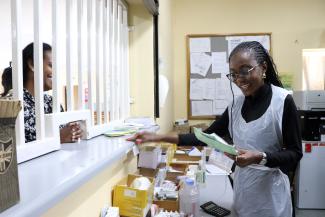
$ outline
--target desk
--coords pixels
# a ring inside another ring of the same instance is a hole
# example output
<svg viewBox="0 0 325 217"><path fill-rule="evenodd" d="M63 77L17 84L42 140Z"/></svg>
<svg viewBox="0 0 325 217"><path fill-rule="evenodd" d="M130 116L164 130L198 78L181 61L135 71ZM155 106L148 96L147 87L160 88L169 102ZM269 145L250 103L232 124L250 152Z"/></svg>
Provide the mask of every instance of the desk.
<svg viewBox="0 0 325 217"><path fill-rule="evenodd" d="M232 207L233 203L233 190L229 180L228 176L224 175L211 175L207 174L206 179L206 183L205 187L200 187L200 204L207 203L205 202L212 201L221 206L231 211L231 214L226 217L236 217ZM212 216L202 211L200 211L200 217L212 217Z"/></svg>
<svg viewBox="0 0 325 217"><path fill-rule="evenodd" d="M20 192L20 202L12 207L1 213L0 217L23 217L46 216L83 216L88 217L95 216L99 216L100 208L110 203L110 194L111 188L106 184L107 180L114 178L113 185L120 179L128 173L134 173L136 170L136 159L130 151L133 147L133 143L125 141L124 137L116 138L109 138L104 136L100 136L86 141L81 141L81 143L63 144L62 149L23 163L18 166ZM77 193L84 185L88 185L87 190L83 189L81 193ZM90 199L97 200L97 204L95 205L89 203ZM100 201L94 193L103 194ZM92 182L93 178L99 176L100 181ZM76 196L65 201L71 194ZM114 170L105 170L115 165ZM127 155L131 155L131 159L126 161ZM80 208L82 203L86 203L86 207ZM81 200L80 204L76 204L75 200ZM77 214L74 210L80 210ZM54 206L58 206L57 210Z"/></svg>

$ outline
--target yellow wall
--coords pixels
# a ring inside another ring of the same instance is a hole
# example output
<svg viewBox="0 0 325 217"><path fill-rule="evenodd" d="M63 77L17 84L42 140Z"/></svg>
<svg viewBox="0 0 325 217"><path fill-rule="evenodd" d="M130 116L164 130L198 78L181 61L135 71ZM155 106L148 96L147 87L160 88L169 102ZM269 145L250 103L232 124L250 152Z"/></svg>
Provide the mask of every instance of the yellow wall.
<svg viewBox="0 0 325 217"><path fill-rule="evenodd" d="M131 96L134 100L134 104L131 105L131 115L136 116L147 116L154 117L154 83L153 60L153 25L152 15L149 14L143 4L130 4L129 9L129 25L134 26L133 30L130 34L130 69L131 91ZM164 106L160 110L160 118L156 120L160 127L160 132L169 132L172 128L172 123L174 119L173 102L173 62L172 39L171 0L165 0L160 2L159 31L159 57L161 61L159 68L161 74L166 76L169 81L170 89Z"/></svg>
<svg viewBox="0 0 325 217"><path fill-rule="evenodd" d="M302 87L302 49L311 48L325 48L325 0L319 0L229 0L165 0L160 2L160 55L163 65L160 69L161 74L165 74L169 79L171 87L165 107L160 110L161 118L157 120L161 127L163 132L169 131L173 120L181 118L187 118L187 79L186 56L186 43L185 39L187 34L215 34L272 32L272 55L280 73L292 73L294 77L294 89L299 91ZM153 116L154 112L153 103L153 83L152 22L151 17L142 4L130 5L130 24L135 26L135 30L131 34L130 42L131 84L132 96L136 101L132 106L132 115L144 115Z"/></svg>
<svg viewBox="0 0 325 217"><path fill-rule="evenodd" d="M129 152L128 156L121 159L111 166L104 170L99 174L93 178L88 182L69 195L41 216L46 217L95 217L100 216L100 212L103 207L112 205L112 191L115 185L129 174L134 174L137 169L137 158L133 156L133 152Z"/></svg>
<svg viewBox="0 0 325 217"><path fill-rule="evenodd" d="M186 43L185 38L187 34L208 34L241 33L272 32L272 44L273 56L279 72L288 72L294 74L294 89L301 89L302 49L307 48L318 48L325 47L325 0L275 0L271 1L267 0L173 0L173 23L174 77L174 119L187 117L187 92Z"/></svg>
<svg viewBox="0 0 325 217"><path fill-rule="evenodd" d="M172 29L172 13L171 2L174 0L164 0L160 1L159 12L160 10L159 23L159 57L160 61L159 72L160 74L165 76L169 81L169 91L164 106L160 110L160 118L156 120L160 127L160 132L169 132L172 128L172 124L174 120L174 90L173 81L174 77L173 66L173 49L172 44L173 46Z"/></svg>

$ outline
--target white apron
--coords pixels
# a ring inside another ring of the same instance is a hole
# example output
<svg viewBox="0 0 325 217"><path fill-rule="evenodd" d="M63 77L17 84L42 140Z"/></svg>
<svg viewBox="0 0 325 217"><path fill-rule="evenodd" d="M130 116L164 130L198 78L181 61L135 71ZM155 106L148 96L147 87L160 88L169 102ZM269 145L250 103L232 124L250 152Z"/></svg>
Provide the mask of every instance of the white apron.
<svg viewBox="0 0 325 217"><path fill-rule="evenodd" d="M289 180L287 176L281 172L279 168L271 168L259 165L252 165L242 168L236 166L234 181L234 209L239 217L292 217L292 210ZM275 152L280 151L283 143L282 138L282 121L284 102L288 92L281 88L271 85L272 89L272 97L271 102L265 113L259 118L253 121L246 123L241 114L241 110L244 100L244 96L240 96L235 99L233 110L233 141L237 148L249 150L255 150L263 152ZM231 134L231 120L229 120L229 131ZM228 108L230 118L231 105Z"/></svg>

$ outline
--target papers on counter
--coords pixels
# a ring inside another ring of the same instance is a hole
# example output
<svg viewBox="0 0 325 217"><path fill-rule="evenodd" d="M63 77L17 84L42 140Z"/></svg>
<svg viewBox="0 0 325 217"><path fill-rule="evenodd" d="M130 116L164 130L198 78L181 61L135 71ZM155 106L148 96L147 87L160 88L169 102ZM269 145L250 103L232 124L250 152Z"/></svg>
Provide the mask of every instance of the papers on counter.
<svg viewBox="0 0 325 217"><path fill-rule="evenodd" d="M232 155L238 155L238 153L234 146L230 145L220 137L217 135L213 133L214 134L209 134L203 133L200 129L196 128L194 128L194 133L198 140L199 140L205 143L210 147L218 149L220 151L225 152Z"/></svg>

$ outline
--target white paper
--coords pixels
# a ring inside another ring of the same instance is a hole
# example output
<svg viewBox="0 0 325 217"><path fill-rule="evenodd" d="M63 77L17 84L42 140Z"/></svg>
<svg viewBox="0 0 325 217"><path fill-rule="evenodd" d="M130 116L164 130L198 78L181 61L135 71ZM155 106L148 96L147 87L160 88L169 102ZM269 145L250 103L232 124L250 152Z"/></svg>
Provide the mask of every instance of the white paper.
<svg viewBox="0 0 325 217"><path fill-rule="evenodd" d="M244 40L247 41L256 41L260 42L263 46L263 47L269 51L270 49L270 37L267 35L261 35L257 36L245 36Z"/></svg>
<svg viewBox="0 0 325 217"><path fill-rule="evenodd" d="M223 113L227 107L229 103L229 100L227 99L223 99L219 100L214 100L213 103L213 111L214 115L219 115L223 114Z"/></svg>
<svg viewBox="0 0 325 217"><path fill-rule="evenodd" d="M243 37L238 36L235 36L231 37L226 37L226 39L228 42L228 57L232 51L236 46L242 42L243 42Z"/></svg>
<svg viewBox="0 0 325 217"><path fill-rule="evenodd" d="M211 56L205 53L191 53L191 58L190 62L191 68L191 74L199 74L205 77L210 67L211 63Z"/></svg>
<svg viewBox="0 0 325 217"><path fill-rule="evenodd" d="M203 98L203 92L204 86L201 85L204 84L200 81L203 79L191 79L190 82L190 99L193 100L202 100Z"/></svg>
<svg viewBox="0 0 325 217"><path fill-rule="evenodd" d="M192 116L202 116L213 115L213 101L211 100L206 100L202 101L191 101L191 104Z"/></svg>
<svg viewBox="0 0 325 217"><path fill-rule="evenodd" d="M211 99L215 99L216 95L216 84L215 79L191 79L190 82L190 98L191 100L196 99L194 100Z"/></svg>
<svg viewBox="0 0 325 217"><path fill-rule="evenodd" d="M211 50L211 45L210 38L191 38L190 41L190 51L191 53L200 52L210 52Z"/></svg>
<svg viewBox="0 0 325 217"><path fill-rule="evenodd" d="M224 73L224 74L228 72L229 71L228 67L229 68L227 61L227 57L226 52L212 52L212 58L211 56L212 62L212 73Z"/></svg>
<svg viewBox="0 0 325 217"><path fill-rule="evenodd" d="M216 95L215 99L227 99L229 98L231 94L229 93L230 87L230 83L229 79L223 77L221 78L216 79Z"/></svg>

